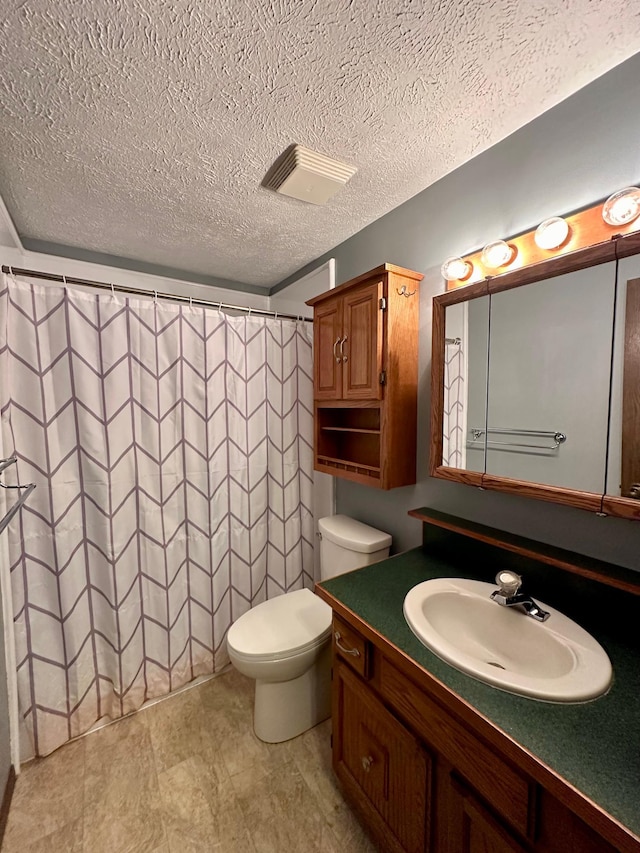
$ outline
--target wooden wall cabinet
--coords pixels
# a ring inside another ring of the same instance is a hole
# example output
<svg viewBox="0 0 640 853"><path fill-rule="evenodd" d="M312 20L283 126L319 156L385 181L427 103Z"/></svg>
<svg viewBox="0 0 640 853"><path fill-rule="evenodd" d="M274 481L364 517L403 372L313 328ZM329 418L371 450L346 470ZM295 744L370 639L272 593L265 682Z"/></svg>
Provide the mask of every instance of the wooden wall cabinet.
<svg viewBox="0 0 640 853"><path fill-rule="evenodd" d="M615 837L611 834L611 825L596 814L593 825L602 827L602 835L575 813L576 790L555 776L555 790L550 793L518 759L511 740L500 735L491 743L481 730L482 720L468 705L450 706L424 684L424 671L367 626L320 589L323 598L340 609L334 616L332 742L334 770L347 798L381 848L390 853L579 853L638 853L640 845L615 827ZM587 800L579 806L588 815L594 807Z"/></svg>
<svg viewBox="0 0 640 853"><path fill-rule="evenodd" d="M415 483L418 353L418 284L423 275L391 264L385 264L308 301L314 307L314 412L315 418L314 457L316 470L384 489Z"/></svg>

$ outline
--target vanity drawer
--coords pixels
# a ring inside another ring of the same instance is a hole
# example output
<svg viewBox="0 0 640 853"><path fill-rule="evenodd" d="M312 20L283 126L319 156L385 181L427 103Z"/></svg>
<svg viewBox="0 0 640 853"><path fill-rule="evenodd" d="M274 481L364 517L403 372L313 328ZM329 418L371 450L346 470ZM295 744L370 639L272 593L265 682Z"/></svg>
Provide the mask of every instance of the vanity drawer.
<svg viewBox="0 0 640 853"><path fill-rule="evenodd" d="M334 614L333 621L333 643L335 654L339 657L363 678L368 679L370 674L370 659L371 655L370 644L354 629Z"/></svg>
<svg viewBox="0 0 640 853"><path fill-rule="evenodd" d="M385 659L380 657L380 691L383 697L429 745L451 762L457 772L486 803L496 809L497 813L523 836L533 838L535 829L536 784L498 756L471 731L451 717L445 709L426 695L423 691Z"/></svg>

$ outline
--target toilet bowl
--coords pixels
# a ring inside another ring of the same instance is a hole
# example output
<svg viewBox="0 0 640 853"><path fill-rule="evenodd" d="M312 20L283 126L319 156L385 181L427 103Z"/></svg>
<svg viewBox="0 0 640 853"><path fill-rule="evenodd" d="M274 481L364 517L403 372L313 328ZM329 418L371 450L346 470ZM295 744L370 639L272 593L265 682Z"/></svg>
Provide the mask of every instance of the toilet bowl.
<svg viewBox="0 0 640 853"><path fill-rule="evenodd" d="M256 679L254 714L254 731L261 740L274 743L290 739L326 718L329 705L331 608L306 588L264 602L246 613L231 626L227 639L228 651L232 664L247 677Z"/></svg>
<svg viewBox="0 0 640 853"><path fill-rule="evenodd" d="M261 740L275 744L295 737L330 716L331 608L307 588L287 593L259 604L241 616L229 629L227 643L230 660L240 673L255 679L254 731ZM318 520L321 540L321 578L325 579L383 559L388 556L391 539L389 535L342 515Z"/></svg>

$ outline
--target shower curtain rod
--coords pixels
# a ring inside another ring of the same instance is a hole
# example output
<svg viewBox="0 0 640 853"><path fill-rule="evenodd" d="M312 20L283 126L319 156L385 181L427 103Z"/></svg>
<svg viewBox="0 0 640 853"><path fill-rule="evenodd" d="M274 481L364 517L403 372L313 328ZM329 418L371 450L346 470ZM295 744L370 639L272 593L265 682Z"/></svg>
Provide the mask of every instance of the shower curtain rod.
<svg viewBox="0 0 640 853"><path fill-rule="evenodd" d="M243 311L281 319L302 320L306 322L313 322L312 318L270 310L230 304L219 301L211 301L152 290L130 287L69 276L19 268L11 265L2 265L2 272L14 275L50 280L66 284L88 286L111 291L171 300L179 302L222 309Z"/></svg>

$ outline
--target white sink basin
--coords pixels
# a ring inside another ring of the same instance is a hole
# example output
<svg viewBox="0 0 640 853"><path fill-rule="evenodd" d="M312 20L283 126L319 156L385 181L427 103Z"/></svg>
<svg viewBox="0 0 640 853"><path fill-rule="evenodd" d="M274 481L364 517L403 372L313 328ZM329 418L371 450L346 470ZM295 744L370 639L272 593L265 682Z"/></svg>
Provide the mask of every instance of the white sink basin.
<svg viewBox="0 0 640 853"><path fill-rule="evenodd" d="M438 578L421 583L411 589L404 600L404 614L409 627L421 642L443 660L471 676L509 692L551 702L583 702L597 697L608 691L612 678L612 667L606 652L594 638L573 621L543 602L535 601L551 615L545 623L536 621L519 608L502 606L489 597L497 586L487 583L463 579Z"/></svg>

